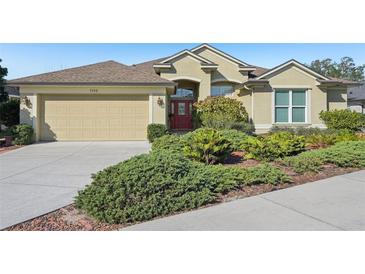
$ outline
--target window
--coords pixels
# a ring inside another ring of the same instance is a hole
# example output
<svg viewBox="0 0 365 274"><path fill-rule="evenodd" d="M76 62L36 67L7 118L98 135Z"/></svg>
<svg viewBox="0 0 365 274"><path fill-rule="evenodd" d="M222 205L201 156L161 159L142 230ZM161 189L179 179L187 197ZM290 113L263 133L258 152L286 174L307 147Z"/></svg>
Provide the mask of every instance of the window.
<svg viewBox="0 0 365 274"><path fill-rule="evenodd" d="M191 89L178 88L176 91L176 94L172 95L171 96L171 97L176 98L187 97L192 98L193 96L193 90Z"/></svg>
<svg viewBox="0 0 365 274"><path fill-rule="evenodd" d="M220 86L212 86L211 89L211 96L221 96L232 95L233 91L234 91L233 86L229 85L224 85Z"/></svg>
<svg viewBox="0 0 365 274"><path fill-rule="evenodd" d="M279 89L281 90L275 90L275 123L303 123L307 122L306 114L307 112L307 96L306 90L301 90L297 89L289 90Z"/></svg>

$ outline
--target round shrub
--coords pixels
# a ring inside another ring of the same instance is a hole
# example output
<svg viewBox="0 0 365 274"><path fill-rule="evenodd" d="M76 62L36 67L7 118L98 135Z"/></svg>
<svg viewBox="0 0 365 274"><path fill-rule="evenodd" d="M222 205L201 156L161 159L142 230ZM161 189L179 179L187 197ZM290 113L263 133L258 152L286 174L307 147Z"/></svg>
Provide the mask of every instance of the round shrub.
<svg viewBox="0 0 365 274"><path fill-rule="evenodd" d="M27 124L20 124L15 126L14 126L12 130L14 135L14 139L13 143L16 145L27 145L32 143L33 139L33 134L34 132L33 127Z"/></svg>
<svg viewBox="0 0 365 274"><path fill-rule="evenodd" d="M323 120L327 127L327 128L334 129L346 129L356 131L358 131L365 127L365 114L359 113L353 111L347 110L333 110L329 111L321 111L320 114L320 119Z"/></svg>
<svg viewBox="0 0 365 274"><path fill-rule="evenodd" d="M168 132L166 126L167 125L161 124L149 124L147 128L147 137L150 143L153 143L155 139L163 136L167 134L168 134Z"/></svg>
<svg viewBox="0 0 365 274"><path fill-rule="evenodd" d="M198 116L201 122L204 127L220 129L229 128L240 122L248 123L248 114L245 108L241 102L235 99L219 96L217 97L209 97L202 101L195 103L194 106L196 108Z"/></svg>
<svg viewBox="0 0 365 274"><path fill-rule="evenodd" d="M188 176L190 172L196 168L196 164L182 156L160 151L158 153L144 154L105 169L94 175L92 183L79 193L76 199L76 205L90 215L101 221L112 223L124 223L148 220L157 216L161 216L180 211L199 207L214 200L215 196L207 185L207 181L200 178L195 178Z"/></svg>
<svg viewBox="0 0 365 274"><path fill-rule="evenodd" d="M221 162L229 155L232 150L230 142L221 135L216 129L205 128L198 131L193 132L191 139L184 148L184 154L191 159L206 163L207 164L213 164Z"/></svg>

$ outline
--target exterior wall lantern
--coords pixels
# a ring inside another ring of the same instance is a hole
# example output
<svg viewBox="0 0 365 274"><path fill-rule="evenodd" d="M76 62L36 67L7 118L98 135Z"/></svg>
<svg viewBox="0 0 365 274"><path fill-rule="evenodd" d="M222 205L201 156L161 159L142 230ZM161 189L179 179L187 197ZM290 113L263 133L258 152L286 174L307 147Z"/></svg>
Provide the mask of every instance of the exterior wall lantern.
<svg viewBox="0 0 365 274"><path fill-rule="evenodd" d="M164 104L163 99L159 97L158 96L157 103L160 107L161 106Z"/></svg>

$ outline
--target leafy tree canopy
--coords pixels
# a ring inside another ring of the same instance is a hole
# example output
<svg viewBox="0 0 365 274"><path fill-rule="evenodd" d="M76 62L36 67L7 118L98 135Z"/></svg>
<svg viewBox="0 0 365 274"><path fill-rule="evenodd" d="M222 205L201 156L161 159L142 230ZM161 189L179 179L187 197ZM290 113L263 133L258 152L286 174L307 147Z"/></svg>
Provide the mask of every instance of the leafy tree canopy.
<svg viewBox="0 0 365 274"><path fill-rule="evenodd" d="M311 62L309 66L310 68L319 73L326 76L354 81L360 81L364 80L365 64L358 66L355 65L354 60L350 57L342 57L339 63L328 58L321 60L318 59Z"/></svg>
<svg viewBox="0 0 365 274"><path fill-rule="evenodd" d="M1 63L0 66L0 102L4 102L8 100L8 95L5 91L5 81L4 77L7 76L8 71L7 68L1 66ZM0 58L0 62L2 61Z"/></svg>

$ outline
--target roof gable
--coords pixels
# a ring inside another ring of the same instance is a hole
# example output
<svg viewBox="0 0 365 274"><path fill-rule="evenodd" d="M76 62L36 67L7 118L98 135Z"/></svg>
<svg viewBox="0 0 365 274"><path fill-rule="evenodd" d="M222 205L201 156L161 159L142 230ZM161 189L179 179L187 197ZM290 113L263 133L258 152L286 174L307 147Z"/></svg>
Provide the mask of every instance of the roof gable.
<svg viewBox="0 0 365 274"><path fill-rule="evenodd" d="M170 63L174 60L184 55L187 55L195 59L203 64L209 64L213 65L213 63L207 59L200 56L186 49L179 52L174 55L167 58L161 61L160 64L163 64Z"/></svg>
<svg viewBox="0 0 365 274"><path fill-rule="evenodd" d="M321 80L329 80L331 79L318 73L309 68L308 67L293 59L292 59L286 62L267 71L256 78L257 79L261 79L270 78L272 75L281 70L291 66L294 66L307 73Z"/></svg>
<svg viewBox="0 0 365 274"><path fill-rule="evenodd" d="M239 65L245 67L247 66L250 67L250 65L220 50L208 44L202 44L198 46L192 49L191 48L191 52L195 53L203 49L206 49L215 53L226 59Z"/></svg>

